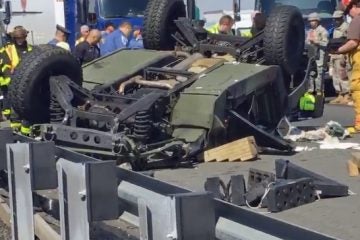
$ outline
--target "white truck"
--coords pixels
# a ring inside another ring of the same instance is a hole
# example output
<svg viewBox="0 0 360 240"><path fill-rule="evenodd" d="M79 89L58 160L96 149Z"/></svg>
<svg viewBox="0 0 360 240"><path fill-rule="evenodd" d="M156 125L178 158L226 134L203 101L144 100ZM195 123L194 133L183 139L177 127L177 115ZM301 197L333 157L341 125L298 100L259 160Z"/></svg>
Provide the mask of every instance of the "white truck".
<svg viewBox="0 0 360 240"><path fill-rule="evenodd" d="M46 43L54 37L56 24L64 25L64 7L63 0L11 0L11 8L12 14L10 23L7 27L7 32L12 31L13 27L20 25L24 26L29 32L28 39L29 43L34 44L39 44ZM2 12L5 11L3 7Z"/></svg>

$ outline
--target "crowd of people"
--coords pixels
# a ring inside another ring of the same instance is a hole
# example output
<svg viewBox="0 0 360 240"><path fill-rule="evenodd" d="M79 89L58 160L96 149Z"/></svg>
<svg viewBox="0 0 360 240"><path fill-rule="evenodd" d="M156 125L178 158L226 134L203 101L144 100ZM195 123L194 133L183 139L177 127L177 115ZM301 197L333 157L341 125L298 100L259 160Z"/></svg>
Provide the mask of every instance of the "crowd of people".
<svg viewBox="0 0 360 240"><path fill-rule="evenodd" d="M348 79L350 74L350 63L347 55L341 54L331 54L329 63L324 63L325 50L329 42L329 33L321 24L321 19L318 13L314 12L309 15L308 18L310 29L307 34L306 39L307 44L315 46L319 51L319 56L316 62L318 73L322 72L325 64L329 64L329 74L332 78L334 88L338 96L329 103L331 104L340 104L349 105L353 104L350 94L349 87L349 83ZM348 33L349 24L345 21L344 12L340 10L336 10L333 14L334 24L334 30L331 38L346 38ZM310 84L309 91L321 94L323 90L321 84L322 83L321 74L318 74L314 84L311 80Z"/></svg>
<svg viewBox="0 0 360 240"><path fill-rule="evenodd" d="M125 48L136 49L143 48L143 44L141 30L140 28L134 29L130 22L124 22L119 25L117 29L114 23L108 22L103 30L95 29L90 29L90 27L86 25L80 26L80 35L75 44L75 48L73 51L74 56L76 57L81 64L87 63L101 56L104 56L113 52L119 49ZM70 47L67 42L70 31L61 26L57 25L56 33L54 39L48 43L60 47L70 51Z"/></svg>

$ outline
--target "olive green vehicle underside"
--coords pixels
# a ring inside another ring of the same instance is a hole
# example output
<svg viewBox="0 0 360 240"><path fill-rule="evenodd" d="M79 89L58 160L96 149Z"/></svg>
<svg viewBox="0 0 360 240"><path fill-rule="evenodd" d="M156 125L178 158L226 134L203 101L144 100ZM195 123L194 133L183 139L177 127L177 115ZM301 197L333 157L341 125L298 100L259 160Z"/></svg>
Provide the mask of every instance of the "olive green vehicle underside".
<svg viewBox="0 0 360 240"><path fill-rule="evenodd" d="M190 143L195 142L203 137L209 146L218 144L229 140L238 138L238 134L242 135L251 134L258 135L258 132L243 128L247 125L236 124L232 118L230 110L240 110L244 118L250 121L255 120L254 125L261 124L267 126L273 131L285 113L287 96L279 66L267 66L234 62L228 62L222 58L203 58L190 65L187 71L197 71L196 81L183 91L179 93L179 97L172 111L170 119L173 130L172 136L177 139L182 139ZM178 54L173 52L145 50L122 50L91 63L83 67L83 87L89 90L102 88L136 75L148 66L156 66L170 55ZM268 144L267 138L258 137L258 141L271 147L272 143ZM228 126L231 122L236 126L231 126L233 132L229 133ZM289 149L289 145L285 146L282 150Z"/></svg>

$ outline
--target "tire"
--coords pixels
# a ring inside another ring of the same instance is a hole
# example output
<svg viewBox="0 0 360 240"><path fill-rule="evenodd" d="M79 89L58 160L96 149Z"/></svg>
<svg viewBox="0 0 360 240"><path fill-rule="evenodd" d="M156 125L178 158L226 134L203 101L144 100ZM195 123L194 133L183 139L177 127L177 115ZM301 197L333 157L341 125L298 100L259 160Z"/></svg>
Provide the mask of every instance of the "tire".
<svg viewBox="0 0 360 240"><path fill-rule="evenodd" d="M148 4L145 12L144 21L143 42L146 49L160 50L173 50L175 45L175 41L171 35L175 33L178 30L174 21L175 20L181 17L186 17L186 13L185 6L183 0L150 0Z"/></svg>
<svg viewBox="0 0 360 240"><path fill-rule="evenodd" d="M35 48L24 57L17 67L12 77L12 81L9 87L9 97L12 107L22 120L26 120L32 123L47 123L50 119L49 105L50 101L49 78L53 76L65 75L80 86L82 82L82 70L80 65L76 59L72 56L70 52L58 47L47 45L41 45Z"/></svg>
<svg viewBox="0 0 360 240"><path fill-rule="evenodd" d="M294 74L299 68L304 50L305 38L305 27L303 18L301 13L297 7L284 5L283 6L279 6L273 9L268 18L266 24L264 31L264 56L266 64L271 65L279 65L289 74Z"/></svg>

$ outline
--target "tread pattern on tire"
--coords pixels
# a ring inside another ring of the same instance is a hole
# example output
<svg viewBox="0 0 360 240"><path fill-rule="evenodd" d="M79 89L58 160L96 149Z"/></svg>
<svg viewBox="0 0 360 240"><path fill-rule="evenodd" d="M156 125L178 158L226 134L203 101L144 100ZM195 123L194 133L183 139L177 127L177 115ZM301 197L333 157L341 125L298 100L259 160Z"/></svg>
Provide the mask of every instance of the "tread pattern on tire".
<svg viewBox="0 0 360 240"><path fill-rule="evenodd" d="M273 65L280 65L287 73L292 74L298 70L303 52L305 40L305 28L302 14L297 7L284 5L274 8L267 20L264 32L264 55L266 64Z"/></svg>
<svg viewBox="0 0 360 240"><path fill-rule="evenodd" d="M44 109L50 102L50 93L47 81L50 76L65 75L78 84L82 84L82 71L80 65L70 52L58 47L47 45L40 45L33 48L33 50L24 57L16 68L12 77L11 83L9 87L9 97L12 107L21 119L30 121L32 123L37 123L49 121L49 109ZM44 95L39 96L35 90L43 87Z"/></svg>
<svg viewBox="0 0 360 240"><path fill-rule="evenodd" d="M144 21L144 30L143 32L144 46L146 49L161 50L173 50L175 41L170 35L174 33L176 26L174 21L180 17L185 17L186 13L185 6L183 0L150 0L148 4L145 12Z"/></svg>

